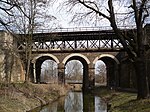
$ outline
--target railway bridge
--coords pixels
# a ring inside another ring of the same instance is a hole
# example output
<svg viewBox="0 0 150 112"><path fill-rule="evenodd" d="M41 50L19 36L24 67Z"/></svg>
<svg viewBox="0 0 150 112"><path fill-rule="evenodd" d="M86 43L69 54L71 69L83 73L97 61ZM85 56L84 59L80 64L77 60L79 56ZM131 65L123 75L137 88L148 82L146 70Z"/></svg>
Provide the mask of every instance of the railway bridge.
<svg viewBox="0 0 150 112"><path fill-rule="evenodd" d="M101 29L97 29L80 28L76 29L62 29L51 31L44 31L34 32L32 40L31 49L32 47L31 64L31 72L30 79L31 81L36 83L40 83L41 67L42 63L46 60L48 59L52 60L56 62L58 66L58 82L61 83L65 83L65 64L71 60L79 60L83 65L83 88L87 89L87 88L91 87L90 88L94 86L95 78L95 65L98 60L102 60L106 65L107 69L107 86L126 87L136 87L136 79L132 63L128 58L128 56L125 51L120 41L116 36L112 29L107 29L103 30ZM25 57L25 53L26 47L25 39L23 34L20 34L16 42L17 48L23 59ZM135 29L132 29L126 28L121 30L123 34L124 32L130 39L134 35L132 35L135 31ZM131 44L127 41L126 41L129 46Z"/></svg>

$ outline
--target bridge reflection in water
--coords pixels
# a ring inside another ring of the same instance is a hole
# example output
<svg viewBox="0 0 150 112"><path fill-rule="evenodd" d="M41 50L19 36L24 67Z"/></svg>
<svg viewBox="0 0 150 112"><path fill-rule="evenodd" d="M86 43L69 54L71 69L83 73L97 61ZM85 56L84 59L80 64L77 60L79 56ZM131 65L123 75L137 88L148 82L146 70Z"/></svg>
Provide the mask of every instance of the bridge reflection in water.
<svg viewBox="0 0 150 112"><path fill-rule="evenodd" d="M59 99L59 100L53 103L48 105L41 108L42 107L33 110L29 112L107 112L107 106L106 102L105 102L99 97L89 94L84 94L81 92L69 92L67 96Z"/></svg>

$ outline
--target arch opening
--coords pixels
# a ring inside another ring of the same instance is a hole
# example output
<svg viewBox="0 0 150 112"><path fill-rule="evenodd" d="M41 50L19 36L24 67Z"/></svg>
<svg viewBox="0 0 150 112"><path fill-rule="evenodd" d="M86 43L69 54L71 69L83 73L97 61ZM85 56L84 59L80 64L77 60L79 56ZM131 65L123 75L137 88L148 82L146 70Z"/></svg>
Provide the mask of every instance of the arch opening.
<svg viewBox="0 0 150 112"><path fill-rule="evenodd" d="M98 86L107 86L107 74L106 65L102 60L98 60L95 65L95 85Z"/></svg>
<svg viewBox="0 0 150 112"><path fill-rule="evenodd" d="M117 87L119 84L119 75L118 68L119 62L114 56L110 56L112 57L105 55L107 56L101 56L94 60L96 62L92 62L95 63L95 74L96 74L96 70L97 68L96 67L99 65L96 65L98 62L98 61L102 61L104 63L105 67L106 68L102 68L102 66L100 69L103 69L102 72L106 74L102 77L106 79L103 80L107 80L105 82L105 86L112 87ZM106 70L104 71L103 71L103 70ZM94 76L96 77L96 75ZM95 82L96 84L96 81Z"/></svg>
<svg viewBox="0 0 150 112"><path fill-rule="evenodd" d="M83 64L78 60L70 60L70 61L66 63L65 68L65 75L66 83L74 83L79 84L83 82Z"/></svg>
<svg viewBox="0 0 150 112"><path fill-rule="evenodd" d="M41 67L41 71L40 80L41 78L40 82L43 83L57 83L58 79L58 74L57 76L58 72L57 67L58 69L58 67L56 62L52 60L48 59L49 60L45 60L42 64Z"/></svg>
<svg viewBox="0 0 150 112"><path fill-rule="evenodd" d="M47 56L43 56L39 58L38 58L35 63L34 80L35 83L56 83L58 78L57 73L58 72L57 67L58 66L54 59L51 57Z"/></svg>
<svg viewBox="0 0 150 112"><path fill-rule="evenodd" d="M82 57L78 56L73 56L69 58L68 57L68 61L67 59L65 63L65 68L66 68L65 71L66 74L65 75L67 74L67 69L70 69L72 68L71 67L71 66L69 66L69 63L71 63L73 60L73 62L77 62L76 65L78 62L78 67L76 67L76 72L79 73L80 73L80 76L79 74L77 78L76 76L71 80L76 81L72 83L73 85L76 84L80 85L81 88L84 89L88 86L88 64L86 60ZM67 79L66 75L65 78ZM69 68L66 67L69 67ZM77 79L79 80L76 80Z"/></svg>

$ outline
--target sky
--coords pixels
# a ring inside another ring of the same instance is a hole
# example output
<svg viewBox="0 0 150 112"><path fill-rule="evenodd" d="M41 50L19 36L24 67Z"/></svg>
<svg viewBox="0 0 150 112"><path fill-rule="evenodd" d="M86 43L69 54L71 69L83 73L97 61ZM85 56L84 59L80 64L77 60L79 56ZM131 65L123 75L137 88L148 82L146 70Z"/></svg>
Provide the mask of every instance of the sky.
<svg viewBox="0 0 150 112"><path fill-rule="evenodd" d="M61 27L66 28L81 27L87 27L96 26L92 24L91 25L87 24L79 24L70 22L72 17L71 13L65 11L67 10L63 9L65 7L60 7L62 6L62 2L65 0L57 0L57 2L56 2L52 5L50 7L49 12L56 17ZM108 26L109 26L109 23L106 24L106 20L105 19L105 24L104 21L100 23L103 23ZM79 9L76 7L75 10L75 11L79 12L77 10Z"/></svg>
<svg viewBox="0 0 150 112"><path fill-rule="evenodd" d="M67 28L82 27L94 27L109 26L110 28L110 23L105 19L104 19L100 21L95 21L95 19L92 20L94 21L87 21L91 23L90 25L88 24L80 24L70 23L72 16L71 14L66 12L66 6L65 9L61 3L66 0L53 0L57 2L54 3L49 5L49 8L47 10L48 13L56 17L58 19L53 22L55 23L50 22L50 24L54 24L53 28L58 27L58 26L62 28ZM122 12L125 13L128 8L129 5L126 6L126 8L121 8L123 7L121 3L120 5L117 0L115 1L116 2L114 3L118 5L115 5L115 11L118 13ZM74 14L76 12L83 12L87 11L83 8L75 7L75 10L73 10ZM123 23L130 25L133 25L134 23L134 19L132 16L132 19L130 19ZM105 6L106 4L107 6L107 2L104 2L104 8ZM150 24L150 17L147 19ZM43 25L43 29L49 28L44 26ZM121 15L117 15L117 17L121 17ZM47 21L46 25L48 23ZM104 9L106 10L105 7ZM93 18L95 17L94 15ZM94 23L91 22L96 22ZM123 16L122 18L124 18ZM83 21L85 21L84 19Z"/></svg>
<svg viewBox="0 0 150 112"><path fill-rule="evenodd" d="M95 24L88 25L90 24L80 24L80 25L78 24L70 23L72 16L69 12L68 14L65 9L61 8L62 5L60 4L64 1L63 0L59 1L61 0L57 0L57 2L56 2L50 6L49 11L50 13L56 17L61 27L62 26L63 28L74 27L78 27L78 26L82 27L86 27L89 26L87 27L96 26L110 26L110 23L106 20L101 20L100 24L98 21L95 26ZM120 12L125 12L126 9L120 8L121 7L117 5L116 7L115 5L115 9L119 11ZM77 7L75 7L75 11L78 12L79 12ZM86 10L84 9L79 9L82 10Z"/></svg>
<svg viewBox="0 0 150 112"><path fill-rule="evenodd" d="M61 27L65 28L72 27L77 27L90 26L88 27L93 26L93 27L98 26L110 26L110 23L106 20L101 20L100 22L98 21L96 25L94 24L88 25L90 24L86 25L84 23L84 25L82 24L78 25L80 24L69 23L71 20L71 16L72 18L71 14L68 13L64 10L66 9L62 9L59 7L63 5L60 4L65 0L55 0L58 2L56 2L52 5L51 5L49 9L50 13L56 17ZM129 8L128 7L129 4L127 4L126 8L123 8L123 5L121 4L117 1L115 1L115 5L116 4L114 8L115 8L115 12L118 13L126 13ZM130 25L133 25L134 18L133 17L131 19L125 20L127 21L123 23L126 25L126 24ZM84 9L80 9L78 7L75 7L75 11L78 12L80 12L80 10L86 10ZM117 15L117 17L120 17L125 18L121 16L122 15ZM150 21L150 17L146 20L148 20L149 23ZM107 4L104 5L106 5L108 4L105 2L103 2ZM78 9L79 9L79 11L77 11Z"/></svg>
<svg viewBox="0 0 150 112"><path fill-rule="evenodd" d="M49 10L50 14L51 14L56 17L58 22L59 22L60 26L64 28L73 27L75 26L73 24L69 24L69 22L71 19L71 15L67 14L66 11L65 11L62 9L60 9L60 4L61 6L62 1L58 0L58 1L51 5L50 6Z"/></svg>

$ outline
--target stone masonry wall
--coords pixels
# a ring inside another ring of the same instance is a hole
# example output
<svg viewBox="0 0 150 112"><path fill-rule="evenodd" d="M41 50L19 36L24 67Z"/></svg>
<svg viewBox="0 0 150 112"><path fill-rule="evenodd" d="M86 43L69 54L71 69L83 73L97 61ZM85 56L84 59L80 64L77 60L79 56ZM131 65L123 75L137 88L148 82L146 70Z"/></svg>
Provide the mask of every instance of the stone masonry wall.
<svg viewBox="0 0 150 112"><path fill-rule="evenodd" d="M19 60L19 55L17 55L16 51L14 50L16 50L13 46L13 36L10 34L4 31L0 31L0 82L20 82L24 81L24 75L23 68L21 62L20 58Z"/></svg>

